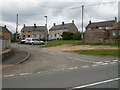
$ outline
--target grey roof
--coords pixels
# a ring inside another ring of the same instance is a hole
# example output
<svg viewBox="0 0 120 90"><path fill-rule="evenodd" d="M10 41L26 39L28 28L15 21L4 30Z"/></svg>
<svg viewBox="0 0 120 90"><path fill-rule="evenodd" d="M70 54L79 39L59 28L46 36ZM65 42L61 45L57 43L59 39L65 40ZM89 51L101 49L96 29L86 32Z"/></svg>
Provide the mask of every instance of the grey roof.
<svg viewBox="0 0 120 90"><path fill-rule="evenodd" d="M49 30L57 30L64 29L68 29L70 25L74 24L72 23L68 23L63 25L62 24L58 25L56 25L50 28Z"/></svg>
<svg viewBox="0 0 120 90"><path fill-rule="evenodd" d="M113 26L113 24L117 21L115 20L111 20L109 21L97 22L89 23L86 27L86 28L97 27L104 27L109 26L107 27L112 26Z"/></svg>
<svg viewBox="0 0 120 90"><path fill-rule="evenodd" d="M11 33L6 27L0 26L0 32L7 32Z"/></svg>
<svg viewBox="0 0 120 90"><path fill-rule="evenodd" d="M46 26L35 26L37 27L33 26L26 26L24 27L23 27L21 31L40 31L47 30Z"/></svg>

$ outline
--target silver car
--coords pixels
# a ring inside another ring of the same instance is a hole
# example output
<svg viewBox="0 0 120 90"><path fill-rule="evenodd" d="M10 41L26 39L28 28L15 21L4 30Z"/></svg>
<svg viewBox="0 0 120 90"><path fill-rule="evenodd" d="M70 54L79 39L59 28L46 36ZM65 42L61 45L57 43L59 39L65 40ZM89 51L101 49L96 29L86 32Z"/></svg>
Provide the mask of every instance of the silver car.
<svg viewBox="0 0 120 90"><path fill-rule="evenodd" d="M25 40L25 44L36 45L40 44L44 44L44 41L40 41L39 39L31 38L26 38Z"/></svg>

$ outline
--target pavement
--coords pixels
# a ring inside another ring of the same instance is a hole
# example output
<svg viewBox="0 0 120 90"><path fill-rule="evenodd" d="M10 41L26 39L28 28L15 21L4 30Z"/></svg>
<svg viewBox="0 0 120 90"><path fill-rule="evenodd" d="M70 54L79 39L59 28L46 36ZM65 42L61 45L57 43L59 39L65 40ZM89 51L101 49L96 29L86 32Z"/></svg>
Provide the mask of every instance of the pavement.
<svg viewBox="0 0 120 90"><path fill-rule="evenodd" d="M8 58L4 60L3 60L2 64L2 68L6 68L11 66L16 65L21 63L29 58L29 53L25 51L18 49L17 49L13 47L12 48L13 54Z"/></svg>
<svg viewBox="0 0 120 90"><path fill-rule="evenodd" d="M46 49L36 45L35 46L27 45L15 44L11 45L17 50L18 49L23 50L29 53L30 55L29 59L21 64L16 65L8 68L3 68L3 87L6 88L6 87L9 88L9 87L14 88L14 87L21 88L48 88L46 87L53 88L64 88L71 89L72 87L83 86L88 86L92 88L93 86L96 87L110 87L117 88L118 86L118 79L119 81L118 72L118 61L119 63L118 57L112 57L102 56L104 57L99 56L85 55L70 53L65 52L57 51Z"/></svg>

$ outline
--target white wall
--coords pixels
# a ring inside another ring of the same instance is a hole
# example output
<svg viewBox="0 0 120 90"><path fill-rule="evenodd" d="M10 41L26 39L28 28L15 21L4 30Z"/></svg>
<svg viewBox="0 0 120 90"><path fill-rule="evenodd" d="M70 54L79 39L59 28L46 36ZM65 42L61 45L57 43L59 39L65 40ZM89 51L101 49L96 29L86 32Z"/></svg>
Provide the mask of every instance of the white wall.
<svg viewBox="0 0 120 90"><path fill-rule="evenodd" d="M8 48L10 48L11 41L9 40L0 40L0 43L3 43L1 44L2 46L2 51Z"/></svg>

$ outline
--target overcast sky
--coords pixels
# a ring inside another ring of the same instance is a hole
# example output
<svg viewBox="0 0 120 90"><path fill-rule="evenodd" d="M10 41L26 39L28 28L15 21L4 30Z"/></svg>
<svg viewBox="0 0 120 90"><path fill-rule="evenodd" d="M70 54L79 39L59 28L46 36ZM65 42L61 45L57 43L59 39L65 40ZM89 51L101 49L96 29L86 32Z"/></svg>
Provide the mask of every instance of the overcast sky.
<svg viewBox="0 0 120 90"><path fill-rule="evenodd" d="M48 18L48 29L50 29L53 25L53 23L60 24L64 21L66 23L71 23L73 19L75 23L80 32L81 28L81 5L85 5L84 12L84 28L89 22L90 19L92 22L96 22L108 20L114 20L116 16L117 18L118 16L118 1L120 0L50 0L48 3L48 0L10 0L2 0L4 1L0 1L0 5L1 13L0 15L1 17L0 21L1 19L0 25L2 26L7 25L7 27L10 31L15 32L16 24L16 14L18 14L19 18L19 33L24 24L27 26L31 26L35 23L39 26L44 26L46 22L45 20L46 20L44 16L47 16Z"/></svg>

